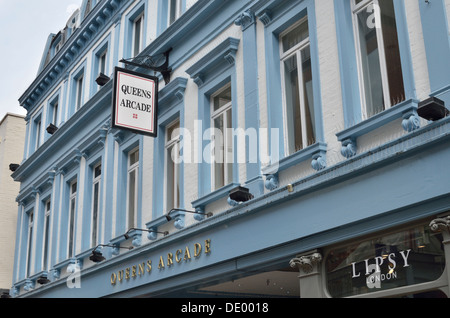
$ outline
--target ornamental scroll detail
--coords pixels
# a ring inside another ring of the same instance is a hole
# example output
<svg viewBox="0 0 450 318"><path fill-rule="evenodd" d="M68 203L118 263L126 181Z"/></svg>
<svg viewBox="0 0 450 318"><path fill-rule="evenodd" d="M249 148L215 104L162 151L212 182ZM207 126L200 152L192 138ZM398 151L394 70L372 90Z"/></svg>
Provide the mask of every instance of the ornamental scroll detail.
<svg viewBox="0 0 450 318"><path fill-rule="evenodd" d="M296 266L305 273L307 274L313 272L314 268L314 266L319 265L322 260L322 255L318 252L308 255L301 256L294 258L290 261L290 266L293 268L297 267Z"/></svg>
<svg viewBox="0 0 450 318"><path fill-rule="evenodd" d="M429 225L432 231L435 232L440 232L445 231L448 233L450 233L450 216L446 216L448 217L443 217L437 218L431 221Z"/></svg>

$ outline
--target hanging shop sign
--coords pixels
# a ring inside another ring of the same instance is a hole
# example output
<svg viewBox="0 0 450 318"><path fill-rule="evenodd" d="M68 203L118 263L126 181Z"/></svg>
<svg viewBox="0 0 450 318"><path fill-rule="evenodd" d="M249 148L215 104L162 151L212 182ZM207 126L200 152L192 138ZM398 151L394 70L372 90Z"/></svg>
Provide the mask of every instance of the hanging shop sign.
<svg viewBox="0 0 450 318"><path fill-rule="evenodd" d="M130 130L136 133L157 137L157 131L158 78L122 68L116 67L115 69L112 118L112 127L122 129Z"/></svg>

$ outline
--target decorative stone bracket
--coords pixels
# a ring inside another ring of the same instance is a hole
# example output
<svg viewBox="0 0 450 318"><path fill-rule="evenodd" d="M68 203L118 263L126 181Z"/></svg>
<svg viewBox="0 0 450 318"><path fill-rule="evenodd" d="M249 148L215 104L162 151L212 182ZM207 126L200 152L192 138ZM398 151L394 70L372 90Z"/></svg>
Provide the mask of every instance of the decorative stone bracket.
<svg viewBox="0 0 450 318"><path fill-rule="evenodd" d="M274 173L266 176L266 179L264 184L266 188L267 189L271 191L277 189L279 186L279 180L278 173Z"/></svg>
<svg viewBox="0 0 450 318"><path fill-rule="evenodd" d="M447 217L439 217L431 221L429 225L432 231L435 232L444 232L448 234L450 234L450 216L445 216Z"/></svg>
<svg viewBox="0 0 450 318"><path fill-rule="evenodd" d="M326 155L326 151L320 151L314 154L313 155L311 165L314 170L319 171L320 171L326 168L327 166Z"/></svg>
<svg viewBox="0 0 450 318"><path fill-rule="evenodd" d="M249 10L248 10L244 12L234 21L235 25L240 26L242 26L241 27L243 31L251 25L255 23L255 16L253 12Z"/></svg>
<svg viewBox="0 0 450 318"><path fill-rule="evenodd" d="M408 99L386 110L358 123L353 125L338 133L336 135L341 143L341 155L348 159L354 157L357 153L357 139L362 136L398 119L403 120L401 125L404 130L409 133L416 131L420 128L420 119L417 112L419 101L412 99Z"/></svg>
<svg viewBox="0 0 450 318"><path fill-rule="evenodd" d="M318 270L318 266L321 262L322 260L322 256L320 253L316 252L309 255L306 255L298 256L294 258L290 261L290 266L293 268L298 267L300 271L301 274L309 274L313 272Z"/></svg>

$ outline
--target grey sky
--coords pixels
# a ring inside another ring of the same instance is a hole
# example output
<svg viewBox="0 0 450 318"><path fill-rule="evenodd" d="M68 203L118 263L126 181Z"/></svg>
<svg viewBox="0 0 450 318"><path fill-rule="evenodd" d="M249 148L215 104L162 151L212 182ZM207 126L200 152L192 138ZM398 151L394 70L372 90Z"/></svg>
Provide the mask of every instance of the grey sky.
<svg viewBox="0 0 450 318"><path fill-rule="evenodd" d="M56 33L64 27L74 9L81 5L82 0L0 0L0 59L1 63L0 74L0 120L5 116L7 112L25 115L25 111L19 104L18 100L35 78L47 39L50 33Z"/></svg>

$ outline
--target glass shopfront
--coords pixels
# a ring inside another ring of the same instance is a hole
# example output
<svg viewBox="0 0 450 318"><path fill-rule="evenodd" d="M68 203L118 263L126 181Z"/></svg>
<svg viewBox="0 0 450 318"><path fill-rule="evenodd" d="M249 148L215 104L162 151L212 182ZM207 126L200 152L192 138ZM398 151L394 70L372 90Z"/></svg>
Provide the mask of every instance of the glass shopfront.
<svg viewBox="0 0 450 318"><path fill-rule="evenodd" d="M445 261L442 234L432 232L427 225L414 227L394 233L381 236L331 250L326 256L325 262L326 280L328 293L333 297L345 297L369 293L434 281L441 277L445 267Z"/></svg>

